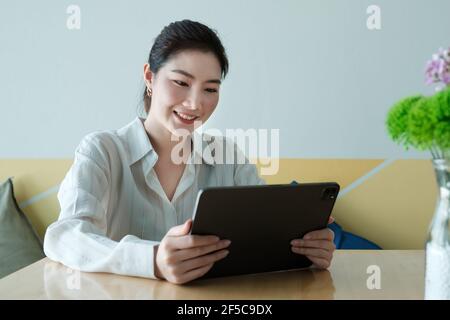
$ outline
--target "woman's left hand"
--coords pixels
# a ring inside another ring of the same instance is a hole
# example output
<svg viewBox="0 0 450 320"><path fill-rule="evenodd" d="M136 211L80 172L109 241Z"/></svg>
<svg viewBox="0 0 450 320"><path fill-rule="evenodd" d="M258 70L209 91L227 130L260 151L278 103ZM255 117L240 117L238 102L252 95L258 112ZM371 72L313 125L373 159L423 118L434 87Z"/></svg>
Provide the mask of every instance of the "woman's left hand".
<svg viewBox="0 0 450 320"><path fill-rule="evenodd" d="M330 266L333 257L333 253L336 248L333 241L334 239L334 232L328 228L318 230L307 233L302 239L295 239L291 241L292 248L291 248L294 253L305 255L309 259L313 262L316 267L322 269L326 269ZM330 217L328 224L333 223L334 219L333 217Z"/></svg>

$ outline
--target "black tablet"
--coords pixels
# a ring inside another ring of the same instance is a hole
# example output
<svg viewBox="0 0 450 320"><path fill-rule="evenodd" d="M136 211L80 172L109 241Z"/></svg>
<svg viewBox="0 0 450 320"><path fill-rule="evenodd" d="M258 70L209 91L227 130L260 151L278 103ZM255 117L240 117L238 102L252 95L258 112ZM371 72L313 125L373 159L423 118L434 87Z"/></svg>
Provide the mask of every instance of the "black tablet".
<svg viewBox="0 0 450 320"><path fill-rule="evenodd" d="M304 256L292 252L290 243L292 239L301 238L310 231L326 228L340 188L338 184L334 182L325 183L304 183L293 185L269 185L207 188L199 191L194 211L194 218L191 234L204 235L216 235L223 239L228 239L232 241L228 249L229 253L227 257L215 263L211 270L203 278L216 277L277 271L310 267L312 262Z"/></svg>

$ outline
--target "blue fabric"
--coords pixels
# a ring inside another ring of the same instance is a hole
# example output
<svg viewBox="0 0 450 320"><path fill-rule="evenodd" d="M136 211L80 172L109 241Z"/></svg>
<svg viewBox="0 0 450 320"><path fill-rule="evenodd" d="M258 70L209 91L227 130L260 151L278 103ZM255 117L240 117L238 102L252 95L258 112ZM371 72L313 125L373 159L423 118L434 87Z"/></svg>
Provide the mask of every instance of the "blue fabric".
<svg viewBox="0 0 450 320"><path fill-rule="evenodd" d="M364 238L349 232L344 231L340 225L335 222L327 226L333 231L335 236L334 243L337 249L352 249L373 250L377 250L382 249L378 245ZM292 181L291 184L299 184L295 181Z"/></svg>
<svg viewBox="0 0 450 320"><path fill-rule="evenodd" d="M340 225L335 222L327 226L333 231L335 235L334 242L337 249L356 249L373 250L377 250L382 249L378 245L364 238L349 232L344 231Z"/></svg>

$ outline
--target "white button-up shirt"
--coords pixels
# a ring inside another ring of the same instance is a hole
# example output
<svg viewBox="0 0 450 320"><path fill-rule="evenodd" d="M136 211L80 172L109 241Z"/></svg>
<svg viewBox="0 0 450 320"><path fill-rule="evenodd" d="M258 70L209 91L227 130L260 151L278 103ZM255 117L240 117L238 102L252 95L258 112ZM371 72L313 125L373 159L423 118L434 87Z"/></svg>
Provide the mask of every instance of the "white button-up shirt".
<svg viewBox="0 0 450 320"><path fill-rule="evenodd" d="M197 194L200 188L216 186L251 185L263 184L264 180L259 177L255 165L248 162L241 164L219 164L198 150L193 150L171 201L167 197L153 168L158 157L150 142L141 118L137 118L121 129L112 131L96 131L84 137L76 150L73 164L62 182L57 196L61 207L59 219L47 228L44 243L44 251L49 258L62 263L74 269L89 272L107 272L135 276L154 278L154 249L171 227L184 223L187 219L192 217ZM233 160L243 155L235 144L224 138L217 137L207 144L207 147L219 139L224 143L226 153L234 152Z"/></svg>

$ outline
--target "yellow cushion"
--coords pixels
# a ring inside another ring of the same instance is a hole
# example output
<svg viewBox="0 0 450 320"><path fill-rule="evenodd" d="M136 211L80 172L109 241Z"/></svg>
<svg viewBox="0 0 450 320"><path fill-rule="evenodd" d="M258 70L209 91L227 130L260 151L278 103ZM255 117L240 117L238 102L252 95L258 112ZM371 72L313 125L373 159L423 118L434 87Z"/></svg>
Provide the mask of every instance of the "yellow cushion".
<svg viewBox="0 0 450 320"><path fill-rule="evenodd" d="M276 175L263 177L267 183L289 183L293 180L300 182L335 181L341 185L341 194L336 204L333 214L337 221L346 230L357 234L375 242L385 249L423 249L428 226L432 216L437 195L437 189L433 170L430 160L399 160L393 161L378 159L279 159L279 169ZM9 159L0 161L0 182L13 175L16 196L21 207L42 239L48 225L57 219L59 212L59 204L56 197L58 186L73 163L71 159Z"/></svg>

